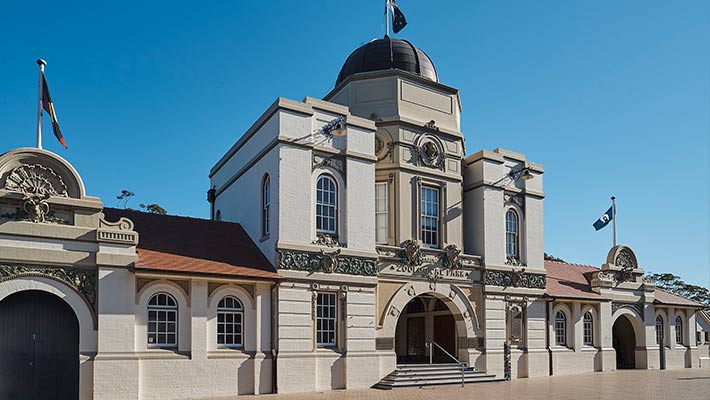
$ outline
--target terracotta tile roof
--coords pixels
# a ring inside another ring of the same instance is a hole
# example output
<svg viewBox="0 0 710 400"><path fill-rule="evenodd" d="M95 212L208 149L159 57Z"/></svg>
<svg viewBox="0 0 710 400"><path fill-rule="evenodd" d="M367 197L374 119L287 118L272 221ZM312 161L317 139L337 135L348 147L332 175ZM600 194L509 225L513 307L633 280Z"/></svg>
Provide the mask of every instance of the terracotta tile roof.
<svg viewBox="0 0 710 400"><path fill-rule="evenodd" d="M655 299L654 303L671 305L675 305L697 307L707 307L704 305L691 300L674 294L661 289L657 288L655 292Z"/></svg>
<svg viewBox="0 0 710 400"><path fill-rule="evenodd" d="M546 293L552 297L573 298L602 300L602 296L591 290L590 282L592 273L598 270L597 268L592 266L545 260L544 264L547 274L547 284Z"/></svg>
<svg viewBox="0 0 710 400"><path fill-rule="evenodd" d="M109 221L116 221L121 217L126 217L134 222L134 228L139 234L139 242L137 248L138 260L135 265L135 270L149 270L184 273L208 274L266 279L277 279L281 277L238 223L222 222L195 218L153 214L130 210L104 208L105 218Z"/></svg>

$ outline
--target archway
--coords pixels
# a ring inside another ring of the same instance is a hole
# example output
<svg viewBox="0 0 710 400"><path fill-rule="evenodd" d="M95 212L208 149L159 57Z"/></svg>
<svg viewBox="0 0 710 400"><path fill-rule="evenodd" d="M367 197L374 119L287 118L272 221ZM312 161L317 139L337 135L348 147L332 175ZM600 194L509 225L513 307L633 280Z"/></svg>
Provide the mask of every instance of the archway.
<svg viewBox="0 0 710 400"><path fill-rule="evenodd" d="M616 369L632 369L636 368L635 351L636 353L636 337L634 328L627 315L620 315L615 321L612 329L613 337L613 346L616 352Z"/></svg>
<svg viewBox="0 0 710 400"><path fill-rule="evenodd" d="M37 290L29 290L15 293L6 297L0 301L0 365L0 392L5 398L17 400L54 399L76 400L79 396L79 323L71 306L58 297L50 293Z"/></svg>
<svg viewBox="0 0 710 400"><path fill-rule="evenodd" d="M432 346L432 362L439 363L455 362L447 353L455 357L457 353L457 334L456 321L454 315L443 300L431 294L424 294L412 298L399 316L395 336L395 349L398 364L429 363L429 346ZM437 344L431 345L431 341Z"/></svg>

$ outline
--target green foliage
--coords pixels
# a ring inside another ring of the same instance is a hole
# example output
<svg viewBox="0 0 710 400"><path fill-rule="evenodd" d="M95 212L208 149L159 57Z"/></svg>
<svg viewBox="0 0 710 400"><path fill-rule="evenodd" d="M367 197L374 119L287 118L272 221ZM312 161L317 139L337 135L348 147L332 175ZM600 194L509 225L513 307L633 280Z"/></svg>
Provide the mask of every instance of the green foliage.
<svg viewBox="0 0 710 400"><path fill-rule="evenodd" d="M680 277L670 273L649 274L648 276L657 287L672 293L706 305L710 305L710 290L707 288L695 285L685 283Z"/></svg>
<svg viewBox="0 0 710 400"><path fill-rule="evenodd" d="M566 262L566 261L560 258L554 256L547 253L544 253L544 260L554 261L561 262Z"/></svg>
<svg viewBox="0 0 710 400"><path fill-rule="evenodd" d="M167 211L159 205L154 203L152 204L140 204L139 207L145 212L156 214L165 215L167 214Z"/></svg>
<svg viewBox="0 0 710 400"><path fill-rule="evenodd" d="M116 196L118 203L121 208L126 209L127 202L136 194L132 192L124 189L125 190L122 190L120 195Z"/></svg>

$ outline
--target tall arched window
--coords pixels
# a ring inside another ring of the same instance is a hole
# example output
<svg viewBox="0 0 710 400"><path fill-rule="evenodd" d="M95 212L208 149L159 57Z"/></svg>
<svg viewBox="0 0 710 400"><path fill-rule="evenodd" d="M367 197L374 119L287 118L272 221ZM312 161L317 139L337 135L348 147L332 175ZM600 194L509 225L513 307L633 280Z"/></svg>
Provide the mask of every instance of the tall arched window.
<svg viewBox="0 0 710 400"><path fill-rule="evenodd" d="M177 316L178 308L175 299L170 295L166 293L157 293L150 298L148 304L148 318L147 341L149 347L164 347L166 348L177 347Z"/></svg>
<svg viewBox="0 0 710 400"><path fill-rule="evenodd" d="M519 258L519 224L518 215L513 209L509 209L506 213L506 256L508 257Z"/></svg>
<svg viewBox="0 0 710 400"><path fill-rule="evenodd" d="M678 315L675 320L675 335L676 343L679 344L683 344L683 327L682 318Z"/></svg>
<svg viewBox="0 0 710 400"><path fill-rule="evenodd" d="M332 235L337 235L337 211L338 199L337 186L333 178L327 175L322 175L318 177L316 188L316 232Z"/></svg>
<svg viewBox="0 0 710 400"><path fill-rule="evenodd" d="M270 179L269 175L266 175L263 180L262 185L262 236L267 236L270 232Z"/></svg>
<svg viewBox="0 0 710 400"><path fill-rule="evenodd" d="M662 345L663 341L663 320L661 316L660 315L656 317L655 323L656 343L660 345Z"/></svg>
<svg viewBox="0 0 710 400"><path fill-rule="evenodd" d="M220 300L217 309L217 344L221 347L241 347L243 344L243 307L240 301L233 297L228 296Z"/></svg>
<svg viewBox="0 0 710 400"><path fill-rule="evenodd" d="M563 311L558 311L555 316L555 323L554 327L555 333L555 341L556 345L561 346L565 346L567 341L566 340L566 317Z"/></svg>
<svg viewBox="0 0 710 400"><path fill-rule="evenodd" d="M583 317L583 344L589 346L593 346L593 327L592 316L591 312L586 312Z"/></svg>

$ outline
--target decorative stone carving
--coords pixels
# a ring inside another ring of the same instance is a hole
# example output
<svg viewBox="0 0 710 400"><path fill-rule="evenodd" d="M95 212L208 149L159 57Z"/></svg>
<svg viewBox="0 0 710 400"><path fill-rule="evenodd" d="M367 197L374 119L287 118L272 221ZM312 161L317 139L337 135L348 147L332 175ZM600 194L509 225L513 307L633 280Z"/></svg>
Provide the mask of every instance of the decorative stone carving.
<svg viewBox="0 0 710 400"><path fill-rule="evenodd" d="M418 150L419 155L421 160L423 164L429 167L436 168L441 168L443 164L444 158L444 153L439 144L432 139L427 137L421 144Z"/></svg>
<svg viewBox="0 0 710 400"><path fill-rule="evenodd" d="M612 302L612 314L618 310L624 308L632 309L638 313L642 320L645 320L645 316L643 310L644 306L642 302L634 303L628 303Z"/></svg>
<svg viewBox="0 0 710 400"><path fill-rule="evenodd" d="M50 168L37 164L24 164L13 169L8 176L4 185L5 190L20 192L26 194L34 194L48 197L55 196L68 197L67 187L62 178Z"/></svg>
<svg viewBox="0 0 710 400"><path fill-rule="evenodd" d="M546 281L545 275L539 274L524 273L524 271L504 271L486 270L484 273L484 284L488 285L504 287L518 287L538 289L545 289ZM515 282L516 286L512 286Z"/></svg>
<svg viewBox="0 0 710 400"><path fill-rule="evenodd" d="M329 167L334 169L340 173L340 174L344 174L345 170L343 161L339 159L336 159L330 156L325 156L317 153L313 153L312 158L312 171L313 171L321 167Z"/></svg>
<svg viewBox="0 0 710 400"><path fill-rule="evenodd" d="M616 265L621 267L624 269L631 269L631 270L635 269L634 257L628 249L624 248L619 251L616 257L615 262Z"/></svg>
<svg viewBox="0 0 710 400"><path fill-rule="evenodd" d="M96 311L96 303L97 273L96 269L70 268L44 267L5 265L0 265L0 283L13 279L27 276L42 277L52 279L60 282L70 287L78 293L90 304L94 311Z"/></svg>
<svg viewBox="0 0 710 400"><path fill-rule="evenodd" d="M376 276L376 264L374 259L370 259L348 256L344 256L340 254L341 250L328 254L323 251L319 253L291 250L277 250L278 258L278 268L286 270L294 270L310 272L317 272L336 273L366 276Z"/></svg>
<svg viewBox="0 0 710 400"><path fill-rule="evenodd" d="M422 126L426 127L425 128L433 130L438 132L440 130L438 126L436 126L436 124L435 120L431 120Z"/></svg>
<svg viewBox="0 0 710 400"><path fill-rule="evenodd" d="M413 240L409 239L401 243L400 257L405 264L412 266L417 266L423 264L423 256L421 250L420 244Z"/></svg>
<svg viewBox="0 0 710 400"><path fill-rule="evenodd" d="M520 261L519 257L513 256L508 256L507 255L505 264L511 266L526 266Z"/></svg>
<svg viewBox="0 0 710 400"><path fill-rule="evenodd" d="M458 269L462 268L462 262L460 257L462 250L457 247L456 244L450 244L444 248L446 253L441 258L442 264L445 268Z"/></svg>
<svg viewBox="0 0 710 400"><path fill-rule="evenodd" d="M525 308L525 303L521 302L506 302L506 317L507 339L510 343L519 345L523 344L524 328L523 324L524 322L524 317L523 313Z"/></svg>
<svg viewBox="0 0 710 400"><path fill-rule="evenodd" d="M5 218L16 217L11 219L26 219L36 223L52 222L57 223L65 222L59 218L50 216L50 208L49 204L46 200L53 196L68 197L67 187L62 178L51 169L39 164L25 164L17 167L12 170L5 181L3 188L10 191L19 192L23 194L22 212L18 211L15 215L6 215Z"/></svg>
<svg viewBox="0 0 710 400"><path fill-rule="evenodd" d="M322 234L318 233L316 240L313 241L312 244L332 248L347 247L346 245L342 244L331 236L326 234Z"/></svg>
<svg viewBox="0 0 710 400"><path fill-rule="evenodd" d="M320 250L321 258L321 267L323 272L328 273L332 273L336 270L339 256L342 250L338 248L338 250L329 254L324 251L325 250Z"/></svg>

